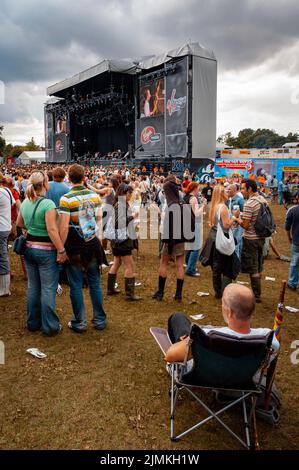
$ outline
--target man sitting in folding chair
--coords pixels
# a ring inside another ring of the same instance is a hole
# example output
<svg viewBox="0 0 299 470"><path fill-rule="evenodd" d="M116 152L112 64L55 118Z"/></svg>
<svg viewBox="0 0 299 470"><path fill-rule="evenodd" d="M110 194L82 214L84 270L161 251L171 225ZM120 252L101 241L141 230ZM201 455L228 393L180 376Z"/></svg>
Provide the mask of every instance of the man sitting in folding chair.
<svg viewBox="0 0 299 470"><path fill-rule="evenodd" d="M171 393L171 440L177 440L214 418L233 436L246 448L251 448L249 425L251 419L256 417L254 413L257 396L261 393L260 384L264 372L279 349L279 343L271 330L267 328L251 328L251 321L255 308L255 299L252 291L247 287L235 284L229 284L224 290L222 300L222 314L227 327L215 327L209 326L200 328L197 324L192 325L188 317L181 313L175 313L168 319L168 331L160 328L151 328L151 332L165 355L172 376ZM175 437L174 430L174 419L178 394L183 389L187 390L208 413L210 416ZM244 422L246 442L236 434L220 419L219 415L238 403L243 405ZM232 401L222 409L214 413L192 389L194 388L209 389L219 393L232 392ZM248 417L246 404L251 397L252 406Z"/></svg>

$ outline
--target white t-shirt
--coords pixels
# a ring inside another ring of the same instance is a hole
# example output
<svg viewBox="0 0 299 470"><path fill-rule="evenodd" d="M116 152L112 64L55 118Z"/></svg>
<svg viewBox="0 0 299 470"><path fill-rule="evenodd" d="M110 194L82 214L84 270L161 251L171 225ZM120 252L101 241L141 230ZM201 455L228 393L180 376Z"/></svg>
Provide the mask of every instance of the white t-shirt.
<svg viewBox="0 0 299 470"><path fill-rule="evenodd" d="M207 335L209 332L214 331L220 332L229 335L233 337L242 338L258 336L266 336L271 330L268 328L251 328L250 333L246 334L242 334L230 329L229 327L215 327L209 325L201 327ZM280 347L280 344L275 335L274 335L272 343L272 352L270 360L271 362L275 357ZM186 372L192 371L194 361L195 360L191 359L187 361L187 368Z"/></svg>
<svg viewBox="0 0 299 470"><path fill-rule="evenodd" d="M11 231L12 226L11 223L11 206L15 204L16 202L10 190L9 189L0 187L0 231Z"/></svg>
<svg viewBox="0 0 299 470"><path fill-rule="evenodd" d="M207 334L211 331L215 331L230 335L234 337L241 338L257 336L266 336L271 330L268 328L251 328L250 333L246 334L242 334L230 329L229 327L219 327L205 326L207 327L203 327L203 329ZM280 344L277 339L275 335L274 335L272 343L273 352L275 353L279 350L280 346Z"/></svg>

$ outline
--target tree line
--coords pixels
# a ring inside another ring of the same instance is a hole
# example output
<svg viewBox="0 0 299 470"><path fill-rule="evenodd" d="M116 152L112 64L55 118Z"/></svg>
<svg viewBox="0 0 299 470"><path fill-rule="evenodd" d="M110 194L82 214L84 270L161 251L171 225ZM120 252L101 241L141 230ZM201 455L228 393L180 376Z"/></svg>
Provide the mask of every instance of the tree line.
<svg viewBox="0 0 299 470"><path fill-rule="evenodd" d="M283 136L278 134L275 130L257 128L259 129L255 130L249 128L240 130L237 137L234 137L231 132L218 136L217 143L221 143L231 147L238 148L281 148L285 144L291 142L299 142L299 133L295 133L289 132L287 136Z"/></svg>
<svg viewBox="0 0 299 470"><path fill-rule="evenodd" d="M38 151L43 150L40 146L36 144L34 138L32 137L30 141L26 143L22 146L18 145L13 145L9 143L7 144L2 134L3 132L4 127L0 125L0 157L4 157L4 159L9 156L12 156L16 158L24 151Z"/></svg>

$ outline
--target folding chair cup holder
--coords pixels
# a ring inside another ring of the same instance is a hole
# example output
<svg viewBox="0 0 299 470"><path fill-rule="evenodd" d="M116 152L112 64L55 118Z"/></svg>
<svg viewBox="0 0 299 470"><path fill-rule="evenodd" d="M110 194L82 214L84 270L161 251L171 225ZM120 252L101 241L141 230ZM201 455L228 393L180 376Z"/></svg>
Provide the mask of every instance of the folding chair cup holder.
<svg viewBox="0 0 299 470"><path fill-rule="evenodd" d="M176 363L170 364L171 374L170 405L170 437L172 441L176 442L194 430L199 428L208 422L214 419L220 424L243 446L247 449L252 449L250 425L255 413L257 399L263 392L261 384L265 371L270 361L270 354L273 336L273 330L266 336L248 336L239 338L219 332L211 331L207 335L198 325L193 324L191 328L189 346L192 352L193 360L193 369L185 374L188 352L184 363ZM184 389L208 413L208 417L203 419L179 434L175 434L174 423L177 403L179 396ZM235 433L219 416L237 405L242 405L245 440ZM230 397L217 412L213 411L194 390L198 391L203 390L210 390L216 394ZM167 330L159 328L150 328L151 332L164 355L171 344L168 335ZM248 407L249 398L252 404ZM259 377L254 382L253 377Z"/></svg>

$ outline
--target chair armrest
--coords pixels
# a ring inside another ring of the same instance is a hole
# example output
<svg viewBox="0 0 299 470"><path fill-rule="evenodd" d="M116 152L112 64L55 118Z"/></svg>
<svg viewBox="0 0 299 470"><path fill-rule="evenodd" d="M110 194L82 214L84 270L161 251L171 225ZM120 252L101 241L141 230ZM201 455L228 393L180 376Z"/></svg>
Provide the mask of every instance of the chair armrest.
<svg viewBox="0 0 299 470"><path fill-rule="evenodd" d="M150 332L159 346L161 350L165 357L167 350L171 347L172 343L169 337L168 332L166 329L155 327L150 327Z"/></svg>

